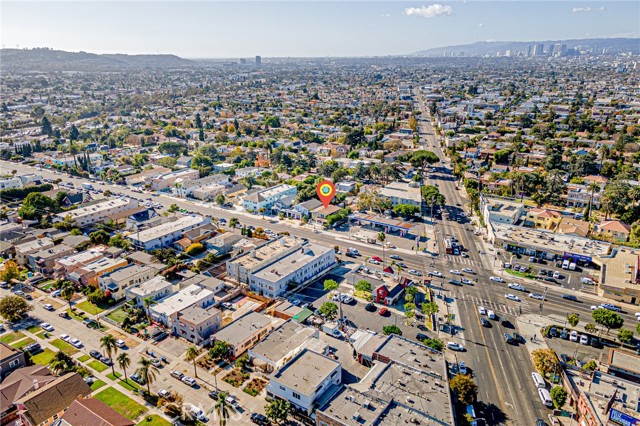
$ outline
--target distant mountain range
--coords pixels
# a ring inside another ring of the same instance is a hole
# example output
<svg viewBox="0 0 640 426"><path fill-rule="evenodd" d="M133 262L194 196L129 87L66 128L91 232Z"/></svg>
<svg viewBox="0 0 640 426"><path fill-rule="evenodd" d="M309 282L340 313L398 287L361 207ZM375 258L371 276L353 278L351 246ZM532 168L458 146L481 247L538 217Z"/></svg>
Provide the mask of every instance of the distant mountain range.
<svg viewBox="0 0 640 426"><path fill-rule="evenodd" d="M592 39L553 40L524 42L504 41L486 41L463 45L458 45L435 48L424 50L414 53L416 56L443 56L447 55L462 56L480 56L489 55L494 56L499 53L503 55L506 51L527 53L530 45L543 44L546 51L550 45L561 44L565 44L568 49L580 48L585 50L592 51L597 54L601 54L604 50L607 54L611 54L623 52L632 52L635 54L640 54L640 39L636 38L597 38Z"/></svg>
<svg viewBox="0 0 640 426"><path fill-rule="evenodd" d="M104 54L98 54L83 52L69 52L44 48L37 48L33 49L0 49L0 62L3 69L17 69L29 71L66 70L70 71L93 70L104 70L128 68L178 68L195 65L192 61L168 54L146 55Z"/></svg>

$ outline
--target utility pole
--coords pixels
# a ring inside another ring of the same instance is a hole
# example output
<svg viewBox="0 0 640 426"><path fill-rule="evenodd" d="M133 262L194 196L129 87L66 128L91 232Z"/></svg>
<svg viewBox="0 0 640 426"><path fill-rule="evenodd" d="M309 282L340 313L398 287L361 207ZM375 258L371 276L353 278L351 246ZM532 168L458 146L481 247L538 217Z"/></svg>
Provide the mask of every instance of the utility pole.
<svg viewBox="0 0 640 426"><path fill-rule="evenodd" d="M542 303L540 305L540 316L542 316L543 312L544 302L546 298L547 290L548 292L548 287L545 287L545 289L543 293Z"/></svg>

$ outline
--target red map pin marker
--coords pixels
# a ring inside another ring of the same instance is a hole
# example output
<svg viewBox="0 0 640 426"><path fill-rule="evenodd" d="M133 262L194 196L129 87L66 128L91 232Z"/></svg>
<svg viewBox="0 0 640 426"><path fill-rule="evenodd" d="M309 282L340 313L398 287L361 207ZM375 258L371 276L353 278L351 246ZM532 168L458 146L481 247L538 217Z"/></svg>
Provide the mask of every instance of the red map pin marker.
<svg viewBox="0 0 640 426"><path fill-rule="evenodd" d="M336 192L333 182L326 180L320 182L317 186L316 190L318 197L326 209L334 197Z"/></svg>

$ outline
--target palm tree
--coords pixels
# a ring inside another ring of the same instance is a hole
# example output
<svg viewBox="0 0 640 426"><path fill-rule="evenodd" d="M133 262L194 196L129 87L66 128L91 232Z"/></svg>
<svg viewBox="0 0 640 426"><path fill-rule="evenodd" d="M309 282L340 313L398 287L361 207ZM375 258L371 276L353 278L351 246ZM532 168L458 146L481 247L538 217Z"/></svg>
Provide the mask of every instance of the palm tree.
<svg viewBox="0 0 640 426"><path fill-rule="evenodd" d="M69 371L73 370L75 366L73 359L68 355L62 351L58 351L50 361L49 360L48 366L51 371L55 374L60 375Z"/></svg>
<svg viewBox="0 0 640 426"><path fill-rule="evenodd" d="M380 232L377 237L378 241L380 241L382 245L383 251L383 261L382 266L384 270L385 252L385 247L384 242L386 238L386 235L383 233L385 232Z"/></svg>
<svg viewBox="0 0 640 426"><path fill-rule="evenodd" d="M124 351L117 356L117 361L119 366L123 371L125 378L125 382L127 382L127 374L126 369L130 366L131 362L130 358L128 356Z"/></svg>
<svg viewBox="0 0 640 426"><path fill-rule="evenodd" d="M229 410L228 405L226 401L227 393L225 392L220 392L218 395L218 399L215 405L215 409L219 419L220 426L225 426L226 422L229 417Z"/></svg>
<svg viewBox="0 0 640 426"><path fill-rule="evenodd" d="M588 208L588 213L585 219L585 220L589 221L589 216L591 212L594 193L596 193L600 191L600 186L595 182L593 182L589 184L587 188L590 193L590 196Z"/></svg>
<svg viewBox="0 0 640 426"><path fill-rule="evenodd" d="M109 334L105 334L100 340L100 345L102 349L104 349L105 353L108 358L112 358L112 354L113 355L117 353L118 349L116 342L116 338ZM112 372L115 377L115 367L113 361L111 364Z"/></svg>
<svg viewBox="0 0 640 426"><path fill-rule="evenodd" d="M153 298L149 297L143 299L143 303L145 307L145 312L147 319L148 322L151 323L150 319L149 310L150 306L152 305L154 301Z"/></svg>
<svg viewBox="0 0 640 426"><path fill-rule="evenodd" d="M195 345L192 345L187 348L185 356L185 360L188 362L193 362L194 371L194 375L197 379L197 376L196 359L199 354L199 350L198 349Z"/></svg>
<svg viewBox="0 0 640 426"><path fill-rule="evenodd" d="M150 383L154 381L158 372L158 368L154 366L151 360L147 358L142 357L138 363L140 367L138 368L137 372L140 377L146 382L148 394L150 395Z"/></svg>
<svg viewBox="0 0 640 426"><path fill-rule="evenodd" d="M70 309L71 307L71 301L75 293L75 288L74 288L72 283L68 281L65 281L62 286L61 290L60 291L60 296L65 300L68 302Z"/></svg>

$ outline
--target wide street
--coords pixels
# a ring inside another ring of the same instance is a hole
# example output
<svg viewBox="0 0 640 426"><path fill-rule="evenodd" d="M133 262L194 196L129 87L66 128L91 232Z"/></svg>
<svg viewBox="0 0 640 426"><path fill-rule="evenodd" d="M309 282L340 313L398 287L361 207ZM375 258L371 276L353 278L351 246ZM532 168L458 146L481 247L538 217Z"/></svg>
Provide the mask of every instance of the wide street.
<svg viewBox="0 0 640 426"><path fill-rule="evenodd" d="M439 295L441 290L450 301L451 311L459 313L453 322L462 328L455 336L440 335L441 340L452 340L463 344L468 352L455 354L458 360L464 360L471 369L479 386L479 417L484 417L488 424L532 424L535 417L546 417L548 411L540 402L529 375L533 367L524 345L515 346L505 344L502 334L518 330L506 329L495 320L491 328L481 327L477 306L483 306L494 311L515 326L518 315L540 312L540 301L528 298L527 294L507 289L506 283L498 283L488 280L491 275L500 275L495 249L485 246L473 232L473 225L466 219L460 223L442 219L434 222L435 231L440 254L436 256L400 248L386 250L386 256L397 253L409 269L417 269L425 275L435 269L445 274L445 279L434 279L431 285ZM213 204L181 199L163 194L152 197L150 193L139 194L124 186L94 182L94 188L137 198L150 198L166 207L175 204L186 210L228 220L236 216L242 225L266 228L331 245L337 245L344 252L347 247L357 247L363 257L349 260L358 263L371 256L382 256L382 247L377 244L368 244L349 239L348 232L329 231L314 231L311 225L302 226L294 222L262 217L235 210L219 208ZM590 306L603 302L594 296L588 296L554 285L526 283L527 290L546 295L542 313L566 316L570 312L580 313L582 318L591 318ZM448 210L464 211L465 202L454 182L450 167L441 150L428 120L419 121L422 147L436 153L442 159L429 176L427 184L437 184L439 189L445 196ZM404 319L395 314L383 321L374 313L359 314L365 310L361 302L352 307L344 307L345 311L359 326L379 331L382 325L393 322L399 325ZM83 180L50 170L15 163L0 161L0 169L5 173L15 169L19 174L38 173L49 179L60 178L79 187ZM474 269L475 275L465 274L468 279L479 281L473 286L456 287L446 281L455 277L449 273L449 269L461 269L467 267ZM469 249L469 258L444 254L442 239L446 236L455 236L461 245ZM303 302L311 303L325 295L321 289L307 291L302 291ZM69 325L60 326L69 334L87 332L81 324L72 321ZM522 303L505 300L504 293L517 293L522 299ZM407 336L413 338L418 331L415 327L407 328L402 324ZM626 323L634 323L633 312L622 313ZM562 299L562 294L576 294L579 302ZM86 345L97 346L97 342L83 336ZM504 274L507 282L520 282ZM428 249L433 249L433 241L428 241ZM349 287L351 283L345 280L343 286Z"/></svg>

